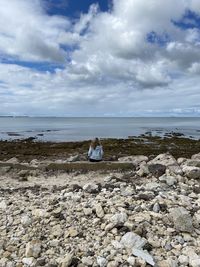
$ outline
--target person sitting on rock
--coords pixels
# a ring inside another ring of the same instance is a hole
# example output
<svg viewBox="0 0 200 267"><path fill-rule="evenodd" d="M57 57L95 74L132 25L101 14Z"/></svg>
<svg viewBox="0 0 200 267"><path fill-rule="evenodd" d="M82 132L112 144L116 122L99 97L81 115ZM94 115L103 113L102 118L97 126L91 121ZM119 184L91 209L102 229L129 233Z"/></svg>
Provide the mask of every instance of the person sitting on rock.
<svg viewBox="0 0 200 267"><path fill-rule="evenodd" d="M88 158L90 162L98 162L102 161L103 155L103 149L99 139L97 138L96 138L92 141L91 142L88 153Z"/></svg>

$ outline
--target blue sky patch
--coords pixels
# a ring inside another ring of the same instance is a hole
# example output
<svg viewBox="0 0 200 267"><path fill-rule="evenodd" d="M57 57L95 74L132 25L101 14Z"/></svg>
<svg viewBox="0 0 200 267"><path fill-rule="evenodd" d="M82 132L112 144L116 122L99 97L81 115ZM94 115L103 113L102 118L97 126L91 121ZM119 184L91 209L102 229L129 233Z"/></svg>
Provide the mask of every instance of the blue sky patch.
<svg viewBox="0 0 200 267"><path fill-rule="evenodd" d="M200 16L194 12L190 11L192 10L187 10L181 19L177 21L172 20L173 24L178 27L184 30L196 28L200 28Z"/></svg>

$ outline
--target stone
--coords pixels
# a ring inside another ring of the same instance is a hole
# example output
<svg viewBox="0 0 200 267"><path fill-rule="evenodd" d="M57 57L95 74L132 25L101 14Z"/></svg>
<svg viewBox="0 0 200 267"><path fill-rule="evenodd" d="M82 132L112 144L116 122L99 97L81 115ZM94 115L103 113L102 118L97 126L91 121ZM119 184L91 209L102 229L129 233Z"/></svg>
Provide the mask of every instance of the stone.
<svg viewBox="0 0 200 267"><path fill-rule="evenodd" d="M17 164L19 163L19 160L15 157L12 158L6 161L6 163Z"/></svg>
<svg viewBox="0 0 200 267"><path fill-rule="evenodd" d="M140 249L133 248L132 250L132 254L137 257L142 258L144 261L152 266L156 265L155 264L153 257L146 251L144 251Z"/></svg>
<svg viewBox="0 0 200 267"><path fill-rule="evenodd" d="M75 162L80 161L80 156L78 155L74 155L76 156L70 156L67 160L67 162Z"/></svg>
<svg viewBox="0 0 200 267"><path fill-rule="evenodd" d="M138 165L142 162L146 162L148 161L148 157L147 156L139 155L137 156L132 156L122 157L118 158L118 161L123 162L131 162L135 165Z"/></svg>
<svg viewBox="0 0 200 267"><path fill-rule="evenodd" d="M188 178L193 179L200 179L200 168L198 167L188 166L184 166L183 169L183 171Z"/></svg>
<svg viewBox="0 0 200 267"><path fill-rule="evenodd" d="M97 262L98 266L102 267L106 267L108 262L106 258L98 256L97 258Z"/></svg>
<svg viewBox="0 0 200 267"><path fill-rule="evenodd" d="M98 185L93 183L88 183L84 185L83 188L84 191L90 193L97 193L98 191Z"/></svg>
<svg viewBox="0 0 200 267"><path fill-rule="evenodd" d="M167 185L172 186L177 183L177 179L173 176L172 176L165 174L160 177L159 178L160 181L163 181L167 183Z"/></svg>
<svg viewBox="0 0 200 267"><path fill-rule="evenodd" d="M53 225L51 232L52 235L56 237L61 237L63 234L63 230L59 224L58 224L54 226Z"/></svg>
<svg viewBox="0 0 200 267"><path fill-rule="evenodd" d="M26 266L31 266L33 264L34 260L34 258L32 257L27 257L22 259L22 263L26 265L24 266L28 265Z"/></svg>
<svg viewBox="0 0 200 267"><path fill-rule="evenodd" d="M181 254L178 258L179 263L185 266L187 266L189 262L189 260L188 256L182 255Z"/></svg>
<svg viewBox="0 0 200 267"><path fill-rule="evenodd" d="M135 266L135 261L136 263L135 257L129 256L127 260L127 261L131 266Z"/></svg>
<svg viewBox="0 0 200 267"><path fill-rule="evenodd" d="M41 252L41 242L38 240L33 240L29 242L26 245L26 251L25 253L26 257L32 257L36 258L39 257L39 256Z"/></svg>
<svg viewBox="0 0 200 267"><path fill-rule="evenodd" d="M155 213L159 213L160 209L160 207L159 203L155 203L153 206L153 210Z"/></svg>
<svg viewBox="0 0 200 267"><path fill-rule="evenodd" d="M65 237L71 236L69 237L74 237L78 236L79 233L76 228L72 227L70 227L66 230L65 235Z"/></svg>
<svg viewBox="0 0 200 267"><path fill-rule="evenodd" d="M98 204L95 206L95 210L97 217L102 218L104 217L104 211L101 205L102 204Z"/></svg>
<svg viewBox="0 0 200 267"><path fill-rule="evenodd" d="M83 211L86 216L88 216L92 214L92 209L90 208L84 208Z"/></svg>
<svg viewBox="0 0 200 267"><path fill-rule="evenodd" d="M161 164L149 164L148 167L149 171L154 177L158 178L164 174L166 170L166 166L165 166Z"/></svg>
<svg viewBox="0 0 200 267"><path fill-rule="evenodd" d="M128 232L123 236L122 237L120 243L122 245L126 248L133 248L142 249L143 247L147 242L147 240L132 232Z"/></svg>
<svg viewBox="0 0 200 267"><path fill-rule="evenodd" d="M121 191L121 195L125 197L132 196L134 193L134 189L130 187L125 187L127 188L122 188Z"/></svg>
<svg viewBox="0 0 200 267"><path fill-rule="evenodd" d="M193 231L192 218L188 211L184 208L183 207L179 207L177 208L171 208L169 211L169 217L172 221L174 224L175 229L179 231L187 232L191 232Z"/></svg>
<svg viewBox="0 0 200 267"><path fill-rule="evenodd" d="M144 189L148 191L152 191L157 190L158 187L160 187L160 184L156 182L151 182L149 183L148 183L144 185Z"/></svg>
<svg viewBox="0 0 200 267"><path fill-rule="evenodd" d="M160 164L166 166L166 167L172 165L178 165L176 160L173 156L168 153L162 153L164 154L160 154L152 160L148 162L149 165L154 164Z"/></svg>
<svg viewBox="0 0 200 267"><path fill-rule="evenodd" d="M32 215L36 217L37 218L43 218L47 216L47 211L44 209L35 209L32 211Z"/></svg>
<svg viewBox="0 0 200 267"><path fill-rule="evenodd" d="M200 160L200 153L192 155L191 159L194 160Z"/></svg>
<svg viewBox="0 0 200 267"><path fill-rule="evenodd" d="M127 221L128 217L126 213L122 212L123 213L118 213L113 215L110 219L111 223L113 223L114 226L120 226L125 225L123 224Z"/></svg>
<svg viewBox="0 0 200 267"><path fill-rule="evenodd" d="M21 224L24 226L29 226L32 222L32 218L28 215L23 215L21 218Z"/></svg>
<svg viewBox="0 0 200 267"><path fill-rule="evenodd" d="M89 257L83 257L82 260L81 260L84 265L88 266L92 266L93 264L93 260Z"/></svg>
<svg viewBox="0 0 200 267"><path fill-rule="evenodd" d="M4 200L0 202L0 209L5 210L7 209L7 205L5 200Z"/></svg>
<svg viewBox="0 0 200 267"><path fill-rule="evenodd" d="M142 177L146 176L150 174L148 166L149 165L145 162L146 163L141 163L139 170L136 172L138 176L139 175L141 177Z"/></svg>
<svg viewBox="0 0 200 267"><path fill-rule="evenodd" d="M60 262L59 266L62 267L69 267L71 264L73 259L73 255L69 253L68 252L65 256Z"/></svg>

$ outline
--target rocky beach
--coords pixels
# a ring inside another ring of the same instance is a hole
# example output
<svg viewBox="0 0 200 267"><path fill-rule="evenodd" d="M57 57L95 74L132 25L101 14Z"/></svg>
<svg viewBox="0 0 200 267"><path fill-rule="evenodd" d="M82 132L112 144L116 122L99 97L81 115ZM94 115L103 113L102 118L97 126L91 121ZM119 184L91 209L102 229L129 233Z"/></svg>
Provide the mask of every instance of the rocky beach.
<svg viewBox="0 0 200 267"><path fill-rule="evenodd" d="M11 142L0 142L0 262L0 267L46 266L51 267L84 266L103 267L138 266L177 267L181 266L200 267L200 141L179 137L164 138L141 136L137 138L132 138L120 140L102 140L105 152L105 161L100 163L89 163L86 156L89 142L61 143L39 143L28 140Z"/></svg>

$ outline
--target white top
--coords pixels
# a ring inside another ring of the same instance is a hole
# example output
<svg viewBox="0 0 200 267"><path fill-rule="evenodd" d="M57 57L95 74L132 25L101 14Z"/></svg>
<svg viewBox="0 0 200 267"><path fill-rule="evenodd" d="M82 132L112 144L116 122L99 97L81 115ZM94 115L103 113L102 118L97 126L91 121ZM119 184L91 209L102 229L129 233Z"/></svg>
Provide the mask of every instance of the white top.
<svg viewBox="0 0 200 267"><path fill-rule="evenodd" d="M103 154L103 149L101 145L100 146L96 146L95 150L94 148L90 146L88 153L88 157L91 159L98 160L102 160Z"/></svg>

